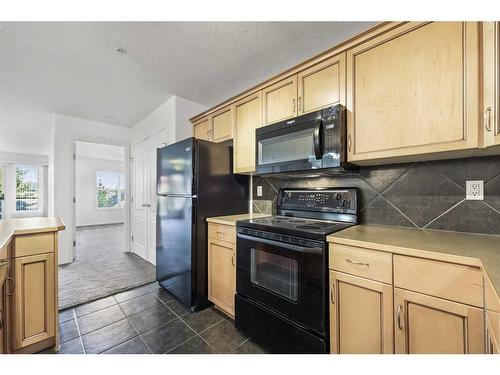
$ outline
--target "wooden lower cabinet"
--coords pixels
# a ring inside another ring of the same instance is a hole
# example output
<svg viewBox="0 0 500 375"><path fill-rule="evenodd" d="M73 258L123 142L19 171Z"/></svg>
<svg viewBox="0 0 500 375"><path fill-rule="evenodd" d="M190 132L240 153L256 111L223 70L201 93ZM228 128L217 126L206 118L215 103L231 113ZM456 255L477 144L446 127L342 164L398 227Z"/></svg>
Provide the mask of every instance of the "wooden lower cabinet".
<svg viewBox="0 0 500 375"><path fill-rule="evenodd" d="M7 306L6 305L7 301L6 300L6 294L5 290L6 290L5 284L7 275L8 267L8 262L0 260L0 354L5 353L7 348L6 325Z"/></svg>
<svg viewBox="0 0 500 375"><path fill-rule="evenodd" d="M393 339L393 289L390 285L330 270L330 352L337 354L382 354L394 352Z"/></svg>
<svg viewBox="0 0 500 375"><path fill-rule="evenodd" d="M220 309L229 315L234 319L234 297L236 290L236 246L234 243L208 238L208 288L209 300L215 304Z"/></svg>
<svg viewBox="0 0 500 375"><path fill-rule="evenodd" d="M56 315L54 253L42 254L17 258L13 260L12 276L14 285L11 304L12 308L12 351L24 348L55 336L55 319Z"/></svg>
<svg viewBox="0 0 500 375"><path fill-rule="evenodd" d="M500 354L500 313L492 311L486 311L486 347L485 354Z"/></svg>
<svg viewBox="0 0 500 375"><path fill-rule="evenodd" d="M483 310L466 305L397 288L394 288L395 353L400 354L455 354L484 353L484 323Z"/></svg>

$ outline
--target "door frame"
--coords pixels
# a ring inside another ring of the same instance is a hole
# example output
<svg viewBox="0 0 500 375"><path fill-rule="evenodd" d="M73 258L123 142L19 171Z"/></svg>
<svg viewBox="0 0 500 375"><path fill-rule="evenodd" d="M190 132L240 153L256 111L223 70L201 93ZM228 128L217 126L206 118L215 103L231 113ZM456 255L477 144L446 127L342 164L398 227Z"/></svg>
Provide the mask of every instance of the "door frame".
<svg viewBox="0 0 500 375"><path fill-rule="evenodd" d="M106 145L115 146L119 146L124 148L124 159L125 181L126 179L125 188L124 206L125 212L125 218L124 222L125 228L125 236L126 252L132 252L130 247L131 243L130 239L131 233L130 227L131 213L130 205L131 189L131 184L130 180L131 176L131 165L130 144L110 141L104 141L100 142L90 138L73 138L71 141L72 152L71 156L72 160L71 166L72 190L72 197L71 212L73 220L72 226L73 232L73 237L72 241L76 241L76 201L72 198L76 198L76 142L82 142ZM75 259L76 249L72 242L72 246L73 262Z"/></svg>

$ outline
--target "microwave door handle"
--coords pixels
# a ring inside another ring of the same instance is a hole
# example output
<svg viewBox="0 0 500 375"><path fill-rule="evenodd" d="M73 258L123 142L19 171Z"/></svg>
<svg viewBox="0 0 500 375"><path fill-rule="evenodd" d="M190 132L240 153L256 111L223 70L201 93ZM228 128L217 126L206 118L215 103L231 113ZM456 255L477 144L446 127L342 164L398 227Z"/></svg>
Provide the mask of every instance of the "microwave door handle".
<svg viewBox="0 0 500 375"><path fill-rule="evenodd" d="M316 159L318 160L322 159L323 154L322 147L322 120L320 119L315 122L314 132L313 133L314 151Z"/></svg>

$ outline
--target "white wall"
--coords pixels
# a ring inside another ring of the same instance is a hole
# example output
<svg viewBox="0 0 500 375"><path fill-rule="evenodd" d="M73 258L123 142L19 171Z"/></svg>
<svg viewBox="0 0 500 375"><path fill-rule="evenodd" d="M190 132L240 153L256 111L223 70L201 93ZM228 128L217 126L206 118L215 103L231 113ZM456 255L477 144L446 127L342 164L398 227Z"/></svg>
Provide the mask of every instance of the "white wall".
<svg viewBox="0 0 500 375"><path fill-rule="evenodd" d="M13 113L0 111L0 151L5 152L11 152L21 154L26 154L49 155L52 141L51 134L53 115L50 113L37 112L31 113Z"/></svg>
<svg viewBox="0 0 500 375"><path fill-rule="evenodd" d="M49 156L49 199L52 193L54 198L49 204L49 216L60 216L66 225L66 230L61 232L59 238L59 264L70 263L73 259L73 252L72 243L73 239L74 211L72 202L74 178L73 157L73 141L83 141L124 146L125 150L126 170L126 181L130 181L128 174L129 168L129 161L130 129L112 125L58 114L54 114L54 121L52 134L53 144L52 151ZM126 194L126 210L128 210L128 198ZM129 237L129 229L126 223L126 232Z"/></svg>
<svg viewBox="0 0 500 375"><path fill-rule="evenodd" d="M137 123L131 130L131 143L135 144L160 132L166 130L169 144L189 137L193 135L193 130L189 119L195 115L206 110L208 108L200 104L178 96L173 96L149 114L142 120Z"/></svg>
<svg viewBox="0 0 500 375"><path fill-rule="evenodd" d="M97 208L97 196L96 171L112 171L125 173L125 163L122 161L107 160L78 156L78 151L77 149L76 170L76 226L97 225L117 223L124 223L126 215L125 208Z"/></svg>

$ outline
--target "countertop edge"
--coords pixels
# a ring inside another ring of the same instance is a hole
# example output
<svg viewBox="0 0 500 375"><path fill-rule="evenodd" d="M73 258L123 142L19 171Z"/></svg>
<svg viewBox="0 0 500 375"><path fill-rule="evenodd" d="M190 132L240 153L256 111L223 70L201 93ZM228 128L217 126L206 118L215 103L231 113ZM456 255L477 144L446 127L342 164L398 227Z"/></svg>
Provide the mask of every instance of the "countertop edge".
<svg viewBox="0 0 500 375"><path fill-rule="evenodd" d="M253 213L255 214L240 214L220 216L206 218L206 222L211 223L230 226L236 227L236 222L242 220L249 220L247 219L266 217L272 215L264 214L257 214ZM236 217L240 217L239 220L235 220Z"/></svg>
<svg viewBox="0 0 500 375"><path fill-rule="evenodd" d="M13 237L17 235L21 235L39 233L57 232L67 229L62 219L58 217L54 217L49 219L55 219L59 224L55 225L46 226L48 225L42 225L38 227L35 226L26 228L16 228L14 224L12 227L7 229L4 233L3 238L0 238L0 248L4 247L11 241ZM4 223L0 223L0 225L12 225L9 219L6 219Z"/></svg>

